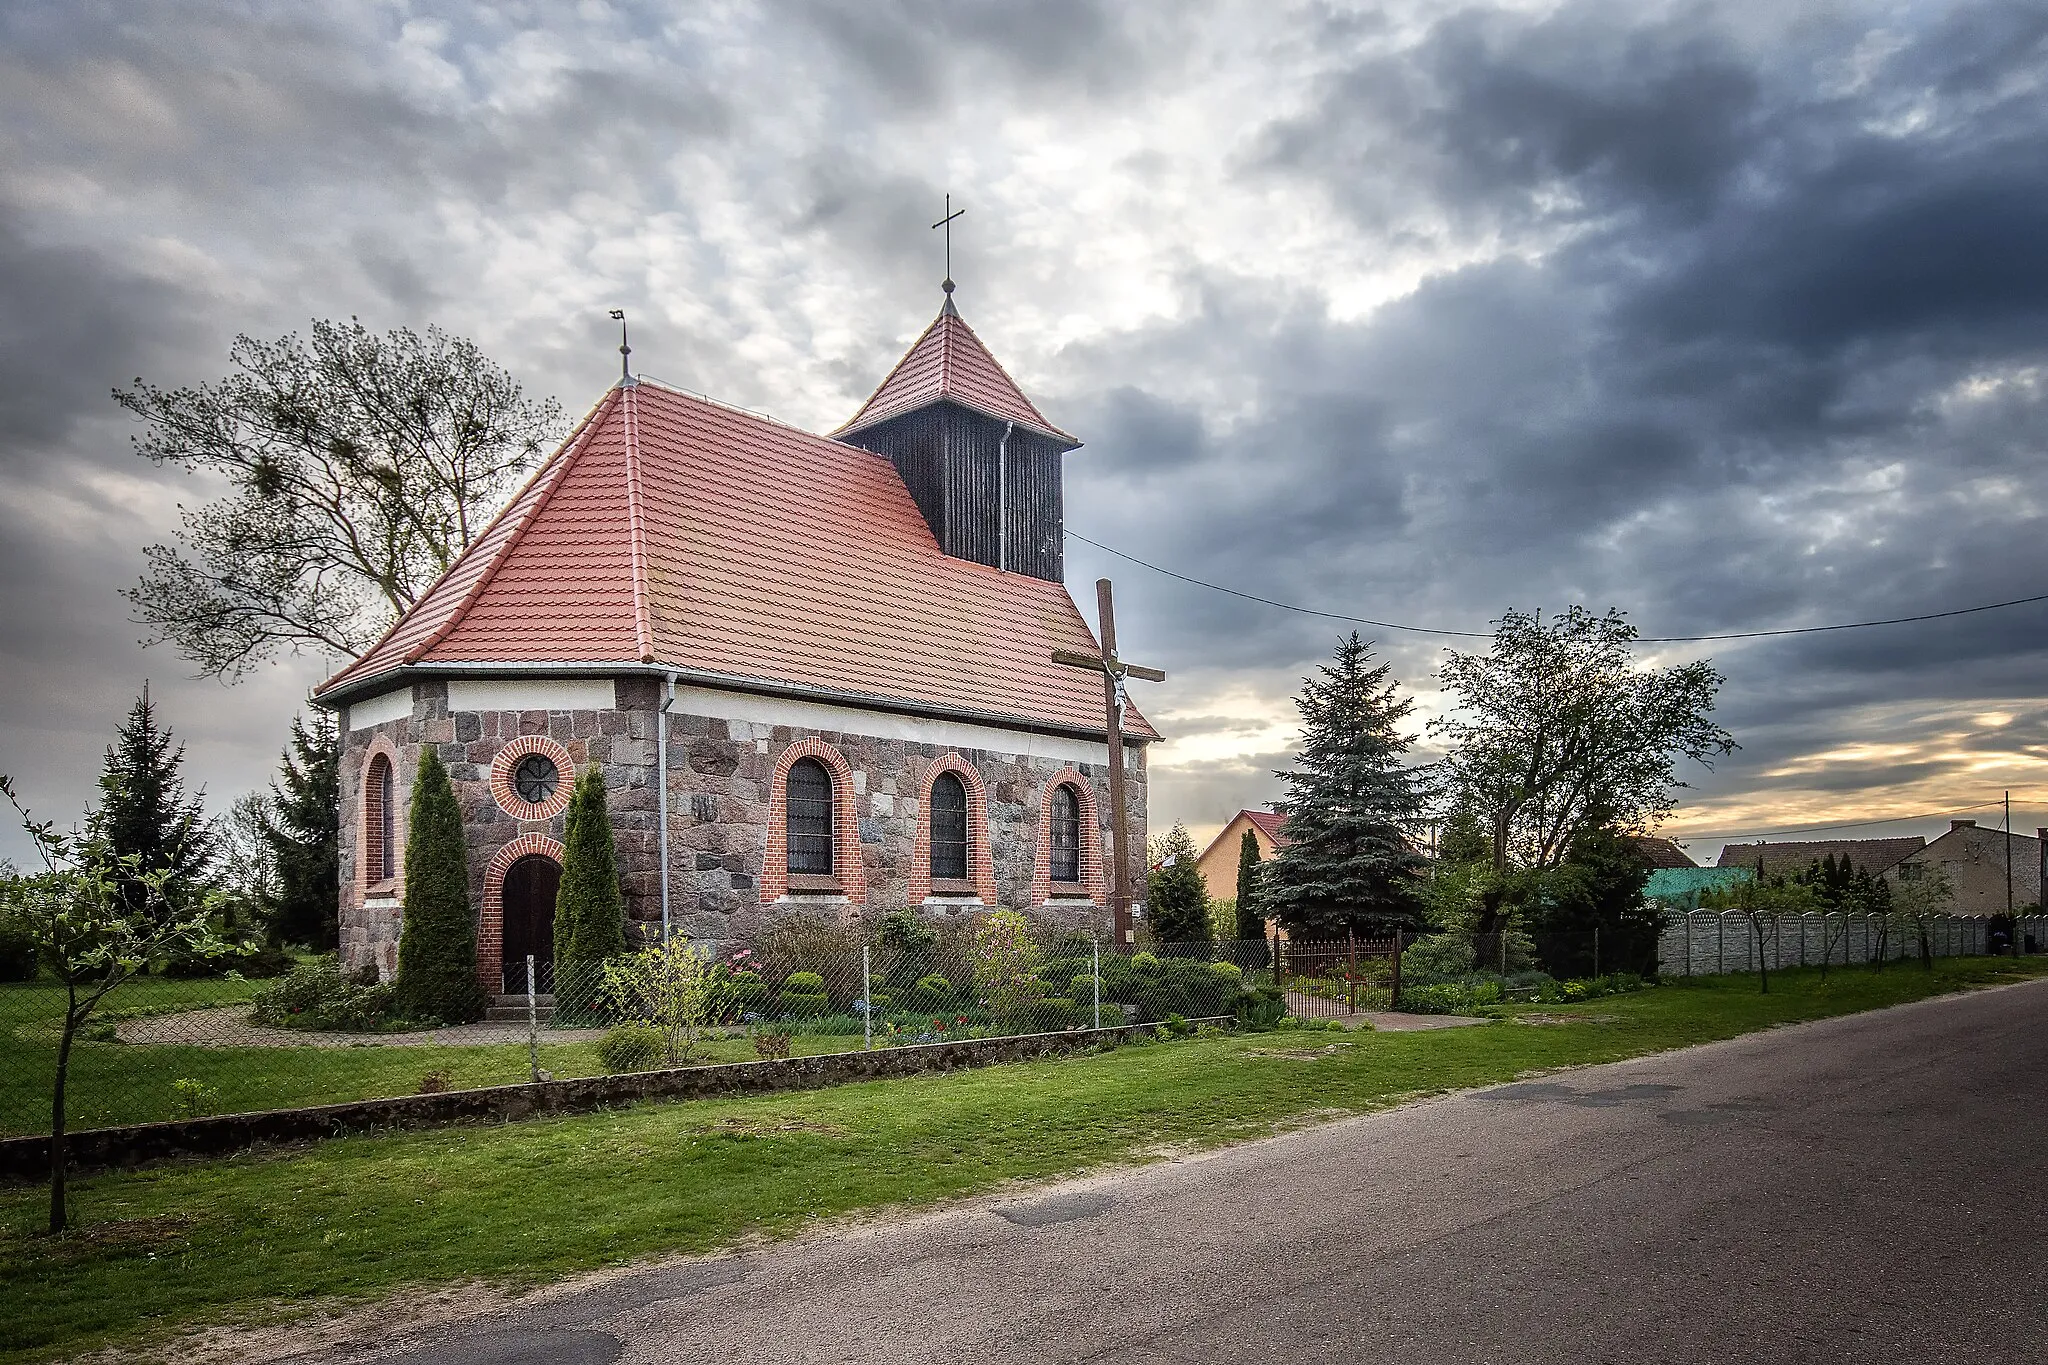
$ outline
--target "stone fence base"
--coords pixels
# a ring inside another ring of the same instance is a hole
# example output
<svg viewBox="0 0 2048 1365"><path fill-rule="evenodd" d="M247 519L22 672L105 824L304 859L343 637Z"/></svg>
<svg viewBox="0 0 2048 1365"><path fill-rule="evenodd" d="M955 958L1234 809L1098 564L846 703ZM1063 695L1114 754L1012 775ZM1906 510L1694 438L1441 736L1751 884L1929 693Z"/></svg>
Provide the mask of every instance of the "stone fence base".
<svg viewBox="0 0 2048 1365"><path fill-rule="evenodd" d="M332 1105L83 1130L67 1135L68 1166L73 1172L128 1167L166 1158L225 1155L261 1145L310 1141L379 1131L471 1123L494 1123L545 1115L583 1112L647 1099L699 1099L821 1088L856 1081L968 1069L999 1063L1065 1055L1123 1041L1149 1024L965 1040L776 1060L701 1066L360 1101ZM0 1140L0 1179L41 1180L48 1176L51 1138L43 1135ZM1190 1022L1229 1025L1228 1017Z"/></svg>

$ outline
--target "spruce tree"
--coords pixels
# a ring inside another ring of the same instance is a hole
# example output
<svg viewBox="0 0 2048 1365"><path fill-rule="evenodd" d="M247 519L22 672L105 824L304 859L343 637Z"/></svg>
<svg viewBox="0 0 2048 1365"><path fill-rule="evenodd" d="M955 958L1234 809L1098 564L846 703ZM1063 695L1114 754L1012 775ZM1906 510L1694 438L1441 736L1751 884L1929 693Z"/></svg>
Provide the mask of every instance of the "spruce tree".
<svg viewBox="0 0 2048 1365"><path fill-rule="evenodd" d="M394 1006L400 1016L458 1024L482 1018L486 999L478 978L476 927L468 890L465 839L460 809L450 779L434 747L425 746L413 786L404 863L404 908Z"/></svg>
<svg viewBox="0 0 2048 1365"><path fill-rule="evenodd" d="M1177 823L1158 847L1158 856L1148 878L1147 910L1154 936L1162 942L1208 942L1214 940L1206 885L1198 866L1198 854L1184 825Z"/></svg>
<svg viewBox="0 0 2048 1365"><path fill-rule="evenodd" d="M133 917L149 912L181 916L200 902L213 856L214 839L199 797L187 798L181 770L185 752L165 726L158 725L147 683L108 747L99 781L100 801L87 817L88 840L110 870L122 914ZM160 894L145 886L145 878L161 873Z"/></svg>
<svg viewBox="0 0 2048 1365"><path fill-rule="evenodd" d="M1266 930L1266 921L1260 901L1263 856L1255 831L1247 828L1241 838L1236 890L1236 933L1240 940L1264 939Z"/></svg>
<svg viewBox="0 0 2048 1365"><path fill-rule="evenodd" d="M562 872L556 905L554 952L557 963L593 963L625 952L624 901L614 836L606 804L606 791L601 770L593 764L577 782L567 812Z"/></svg>
<svg viewBox="0 0 2048 1365"><path fill-rule="evenodd" d="M338 946L339 870L339 765L341 745L333 719L322 713L309 727L295 716L291 726L290 747L282 756L281 775L260 829L277 862L277 887L267 911L272 945L291 943L326 951Z"/></svg>
<svg viewBox="0 0 2048 1365"><path fill-rule="evenodd" d="M1278 851L1267 872L1265 910L1297 939L1336 938L1350 931L1377 935L1418 923L1419 901L1416 877L1424 865L1403 830L1418 818L1422 804L1417 772L1401 763L1413 740L1397 730L1413 703L1398 696L1386 662L1373 667L1371 646L1353 632L1316 678L1306 679L1296 704L1303 721L1297 767L1277 774L1288 787L1287 822L1290 844Z"/></svg>

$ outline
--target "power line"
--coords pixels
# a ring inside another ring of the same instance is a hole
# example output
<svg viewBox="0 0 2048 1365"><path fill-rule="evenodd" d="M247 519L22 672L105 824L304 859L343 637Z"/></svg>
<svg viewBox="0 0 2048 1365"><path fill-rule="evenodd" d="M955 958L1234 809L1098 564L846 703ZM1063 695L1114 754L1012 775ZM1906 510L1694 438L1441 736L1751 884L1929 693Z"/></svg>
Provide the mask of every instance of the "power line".
<svg viewBox="0 0 2048 1365"><path fill-rule="evenodd" d="M1267 598L1189 576L1097 542L1069 529L1065 535L1121 559L1173 579L1252 602L1309 616L1433 636L1484 639L1492 638L1492 632L1479 632L1395 623L1311 608ZM1915 615L1853 622L1709 634L1655 637L1637 636L1637 643L1697 643L1812 634L1925 622L2048 601L2048 592L2010 600Z"/></svg>
<svg viewBox="0 0 2048 1365"><path fill-rule="evenodd" d="M1999 800L1993 799L1977 804L1949 810L1891 817L1761 831L1746 831L1734 833L1676 834L1668 836L1675 842L1717 842L1735 843L1790 834L1807 833L1936 819L1994 808L2001 804Z"/></svg>

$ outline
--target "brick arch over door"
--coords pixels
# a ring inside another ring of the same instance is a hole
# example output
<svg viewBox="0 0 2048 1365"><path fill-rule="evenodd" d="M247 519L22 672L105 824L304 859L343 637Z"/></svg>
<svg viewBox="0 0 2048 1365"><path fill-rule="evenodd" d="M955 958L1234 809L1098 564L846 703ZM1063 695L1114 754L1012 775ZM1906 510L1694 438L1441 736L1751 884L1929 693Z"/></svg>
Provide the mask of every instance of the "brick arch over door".
<svg viewBox="0 0 2048 1365"><path fill-rule="evenodd" d="M932 790L941 775L949 772L958 776L966 789L968 824L968 877L982 903L991 907L997 904L997 887L989 841L987 792L980 776L958 753L948 753L936 759L923 775L917 825L907 889L908 902L915 907L932 895L931 839L932 831Z"/></svg>
<svg viewBox="0 0 2048 1365"><path fill-rule="evenodd" d="M522 858L534 855L547 857L560 866L564 856L563 843L535 832L521 835L500 848L487 865L477 933L477 967L479 977L488 993L495 994L501 989L503 934L503 894L506 877L512 866Z"/></svg>
<svg viewBox="0 0 2048 1365"><path fill-rule="evenodd" d="M1031 894L1034 905L1043 905L1052 896L1051 867L1051 804L1054 791L1061 786L1071 787L1077 799L1079 815L1081 885L1088 899L1098 906L1107 905L1106 875L1102 853L1103 837L1101 815L1092 784L1075 769L1070 767L1048 780L1042 791L1038 822L1037 845Z"/></svg>
<svg viewBox="0 0 2048 1365"><path fill-rule="evenodd" d="M402 895L405 836L405 805L408 788L403 781L400 750L387 735L378 734L368 743L359 772L356 808L356 887L363 893L376 886L379 895ZM382 793L375 790L380 760L390 768L391 877L382 876L384 814Z"/></svg>
<svg viewBox="0 0 2048 1365"><path fill-rule="evenodd" d="M772 778L765 852L761 878L761 900L765 905L788 894L788 838L787 783L791 768L799 761L808 757L819 761L831 777L833 793L833 875L850 905L864 905L865 881L851 767L838 749L813 736L791 743L779 757Z"/></svg>

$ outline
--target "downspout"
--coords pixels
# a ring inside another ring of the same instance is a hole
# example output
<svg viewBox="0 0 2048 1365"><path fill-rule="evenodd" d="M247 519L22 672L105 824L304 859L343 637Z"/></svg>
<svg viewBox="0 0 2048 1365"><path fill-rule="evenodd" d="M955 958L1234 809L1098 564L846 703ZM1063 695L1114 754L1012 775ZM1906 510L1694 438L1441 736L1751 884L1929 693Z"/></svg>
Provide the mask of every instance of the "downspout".
<svg viewBox="0 0 2048 1365"><path fill-rule="evenodd" d="M998 569L1007 570L1007 497L1006 454L1007 444L1014 430L1014 422L1006 422L1005 432L999 443L998 458Z"/></svg>
<svg viewBox="0 0 2048 1365"><path fill-rule="evenodd" d="M664 945L669 942L672 930L669 845L668 788L668 717L675 698L676 672L666 674L665 693L657 714L656 734L658 781L658 855L661 865L660 888L663 940Z"/></svg>

